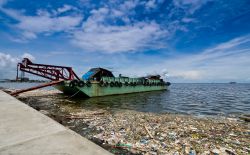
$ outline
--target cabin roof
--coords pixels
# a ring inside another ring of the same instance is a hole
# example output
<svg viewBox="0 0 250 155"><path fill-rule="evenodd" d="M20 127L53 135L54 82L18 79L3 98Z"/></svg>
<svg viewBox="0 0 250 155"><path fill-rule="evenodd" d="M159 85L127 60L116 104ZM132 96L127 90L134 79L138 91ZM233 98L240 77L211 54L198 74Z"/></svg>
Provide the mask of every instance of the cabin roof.
<svg viewBox="0 0 250 155"><path fill-rule="evenodd" d="M112 72L106 69L98 67L99 68L92 68L88 71L92 71L97 72L102 71L112 73Z"/></svg>
<svg viewBox="0 0 250 155"><path fill-rule="evenodd" d="M97 76L99 79L101 76L114 77L113 73L110 71L106 69L98 67L99 68L92 68L86 73L81 77L85 80L88 80Z"/></svg>
<svg viewBox="0 0 250 155"><path fill-rule="evenodd" d="M153 79L160 79L161 76L159 75L149 75L144 78Z"/></svg>

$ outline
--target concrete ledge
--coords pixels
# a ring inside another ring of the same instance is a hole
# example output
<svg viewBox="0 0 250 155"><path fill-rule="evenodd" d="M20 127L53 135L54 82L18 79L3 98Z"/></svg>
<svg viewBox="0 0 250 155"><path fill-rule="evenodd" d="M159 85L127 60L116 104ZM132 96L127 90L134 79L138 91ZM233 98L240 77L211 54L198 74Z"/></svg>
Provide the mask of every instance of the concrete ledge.
<svg viewBox="0 0 250 155"><path fill-rule="evenodd" d="M91 154L111 155L111 153L105 150L99 146L90 141L74 132L68 129L46 116L42 114L11 96L7 94L0 90L0 155L10 154L14 155L17 154L30 155L28 154L37 155L52 154L81 155L93 155Z"/></svg>

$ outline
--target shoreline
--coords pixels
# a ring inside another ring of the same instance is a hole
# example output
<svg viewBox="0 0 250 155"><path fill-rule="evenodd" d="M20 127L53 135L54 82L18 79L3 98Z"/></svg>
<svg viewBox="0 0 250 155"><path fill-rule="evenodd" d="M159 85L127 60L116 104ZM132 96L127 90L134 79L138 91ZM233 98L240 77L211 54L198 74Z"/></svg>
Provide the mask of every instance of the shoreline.
<svg viewBox="0 0 250 155"><path fill-rule="evenodd" d="M159 114L147 112L141 112L130 110L122 110L115 112L108 109L89 109L82 107L80 108L74 105L74 100L68 99L57 90L38 90L24 93L16 98L44 114L52 118L58 122L69 128L115 154L119 153L134 154L143 154L147 153L152 154L188 154L191 152L196 152L196 154L209 154L210 152L220 154L226 153L237 154L246 154L250 153L249 142L250 144L250 136L249 123L232 118L224 117L197 117L192 115L174 114L169 113Z"/></svg>

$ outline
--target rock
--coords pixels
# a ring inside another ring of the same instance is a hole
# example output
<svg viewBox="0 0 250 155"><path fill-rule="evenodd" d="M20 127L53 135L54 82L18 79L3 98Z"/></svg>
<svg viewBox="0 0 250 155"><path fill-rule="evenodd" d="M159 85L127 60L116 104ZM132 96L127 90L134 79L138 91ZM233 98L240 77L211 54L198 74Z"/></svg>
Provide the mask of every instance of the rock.
<svg viewBox="0 0 250 155"><path fill-rule="evenodd" d="M250 122L250 115L243 115L239 117L241 119L247 122Z"/></svg>
<svg viewBox="0 0 250 155"><path fill-rule="evenodd" d="M50 113L48 111L44 110L40 110L39 112L45 115L50 115Z"/></svg>
<svg viewBox="0 0 250 155"><path fill-rule="evenodd" d="M236 155L236 154L233 150L227 149L225 149L225 152L229 155Z"/></svg>
<svg viewBox="0 0 250 155"><path fill-rule="evenodd" d="M179 155L179 151L178 153L177 151L172 154L174 155Z"/></svg>
<svg viewBox="0 0 250 155"><path fill-rule="evenodd" d="M205 152L201 153L201 155L210 155L210 151L203 151Z"/></svg>
<svg viewBox="0 0 250 155"><path fill-rule="evenodd" d="M232 133L229 134L229 135L234 137L237 136L236 134Z"/></svg>
<svg viewBox="0 0 250 155"><path fill-rule="evenodd" d="M198 129L194 127L190 127L189 129L194 132L198 131Z"/></svg>
<svg viewBox="0 0 250 155"><path fill-rule="evenodd" d="M210 152L214 155L218 155L222 152L221 151L217 149L214 149Z"/></svg>
<svg viewBox="0 0 250 155"><path fill-rule="evenodd" d="M190 152L190 147L189 146L185 146L184 151L185 154L189 154Z"/></svg>
<svg viewBox="0 0 250 155"><path fill-rule="evenodd" d="M196 151L191 148L189 154L190 155L196 155Z"/></svg>
<svg viewBox="0 0 250 155"><path fill-rule="evenodd" d="M161 146L162 148L166 148L167 146L167 144L163 142L161 142Z"/></svg>
<svg viewBox="0 0 250 155"><path fill-rule="evenodd" d="M240 145L241 144L239 140L235 139L237 140L232 140L231 142L235 144Z"/></svg>
<svg viewBox="0 0 250 155"><path fill-rule="evenodd" d="M168 133L170 139L176 139L176 135L178 135L174 132L169 132L171 133Z"/></svg>
<svg viewBox="0 0 250 155"><path fill-rule="evenodd" d="M144 145L148 143L148 140L146 139L142 139L141 138L140 143Z"/></svg>
<svg viewBox="0 0 250 155"><path fill-rule="evenodd" d="M151 150L156 152L158 150L158 146L154 144L151 145Z"/></svg>
<svg viewBox="0 0 250 155"><path fill-rule="evenodd" d="M150 155L157 155L157 152L152 151L151 150Z"/></svg>

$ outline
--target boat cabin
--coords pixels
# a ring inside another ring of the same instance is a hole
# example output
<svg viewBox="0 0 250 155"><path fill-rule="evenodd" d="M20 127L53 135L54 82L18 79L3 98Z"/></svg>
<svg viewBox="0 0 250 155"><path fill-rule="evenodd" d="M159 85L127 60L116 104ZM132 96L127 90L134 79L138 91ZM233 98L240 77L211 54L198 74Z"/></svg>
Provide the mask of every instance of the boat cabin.
<svg viewBox="0 0 250 155"><path fill-rule="evenodd" d="M150 76L146 76L145 78L151 80L160 80L161 76L159 75L148 75Z"/></svg>
<svg viewBox="0 0 250 155"><path fill-rule="evenodd" d="M111 71L108 70L103 68L93 68L91 69L81 77L83 78L81 79L86 80L91 80L100 81L102 77L114 77L114 76Z"/></svg>

